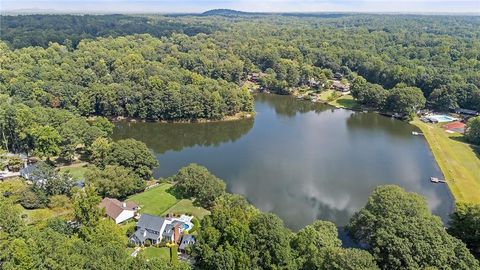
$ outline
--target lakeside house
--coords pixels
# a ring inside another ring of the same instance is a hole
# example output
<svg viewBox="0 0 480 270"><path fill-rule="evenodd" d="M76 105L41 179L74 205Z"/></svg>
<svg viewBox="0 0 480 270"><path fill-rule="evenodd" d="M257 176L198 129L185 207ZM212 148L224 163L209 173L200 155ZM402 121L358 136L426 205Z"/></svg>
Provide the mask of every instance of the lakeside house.
<svg viewBox="0 0 480 270"><path fill-rule="evenodd" d="M147 241L154 245L158 244L163 241L179 244L182 236L185 232L192 229L194 225L191 221L194 217L190 216L182 215L178 218L172 217L165 217L167 218L146 214L142 214L136 226L136 230L129 239L132 244L139 245L144 245Z"/></svg>
<svg viewBox="0 0 480 270"><path fill-rule="evenodd" d="M136 213L139 208L138 205L133 202L122 202L116 199L110 198L104 198L99 205L100 208L104 208L107 216L115 221L116 225L117 224L121 223L134 217Z"/></svg>
<svg viewBox="0 0 480 270"><path fill-rule="evenodd" d="M335 80L337 81L333 81L332 85L333 89L334 89L341 92L345 93L350 91L350 89L349 85L341 83L342 82Z"/></svg>

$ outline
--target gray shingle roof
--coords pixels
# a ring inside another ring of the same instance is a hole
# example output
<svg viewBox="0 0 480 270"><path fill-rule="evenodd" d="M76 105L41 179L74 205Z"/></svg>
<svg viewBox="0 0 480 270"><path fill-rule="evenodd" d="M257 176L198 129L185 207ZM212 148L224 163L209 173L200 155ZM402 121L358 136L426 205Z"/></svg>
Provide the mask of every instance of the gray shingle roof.
<svg viewBox="0 0 480 270"><path fill-rule="evenodd" d="M181 243L179 247L180 250L185 250L185 249L187 246L195 244L196 241L193 235L184 235L182 239Z"/></svg>
<svg viewBox="0 0 480 270"><path fill-rule="evenodd" d="M165 221L165 219L160 217L147 214L142 214L137 224L138 229L139 228L144 228L155 231L160 232L162 226Z"/></svg>

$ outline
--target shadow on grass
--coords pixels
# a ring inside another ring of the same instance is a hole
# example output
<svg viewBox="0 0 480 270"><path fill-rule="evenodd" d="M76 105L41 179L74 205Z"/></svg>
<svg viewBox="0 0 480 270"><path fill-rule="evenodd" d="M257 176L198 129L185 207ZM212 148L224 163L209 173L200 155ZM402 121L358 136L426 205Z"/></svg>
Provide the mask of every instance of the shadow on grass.
<svg viewBox="0 0 480 270"><path fill-rule="evenodd" d="M474 145L470 143L466 140L464 136L451 136L453 137L448 137L452 140L463 143L468 144L469 147L472 148L473 151L477 157L478 158L480 159L480 146L478 145Z"/></svg>
<svg viewBox="0 0 480 270"><path fill-rule="evenodd" d="M189 199L185 197L182 192L178 190L179 189L175 187L175 185L171 187L166 190L166 192L170 194L175 197L175 198L180 200L181 199Z"/></svg>

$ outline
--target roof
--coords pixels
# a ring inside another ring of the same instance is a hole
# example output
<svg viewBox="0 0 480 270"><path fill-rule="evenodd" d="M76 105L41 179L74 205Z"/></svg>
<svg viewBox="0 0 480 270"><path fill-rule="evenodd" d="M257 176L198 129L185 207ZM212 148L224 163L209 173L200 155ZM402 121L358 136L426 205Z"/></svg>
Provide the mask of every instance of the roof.
<svg viewBox="0 0 480 270"><path fill-rule="evenodd" d="M100 204L99 207L101 208L105 208L106 212L107 215L112 218L115 219L125 210L134 211L138 208L138 205L133 202L129 202L131 201L125 203L113 198L104 198Z"/></svg>
<svg viewBox="0 0 480 270"><path fill-rule="evenodd" d="M181 227L184 223L185 222L177 221L178 220L174 221L170 224L166 225L163 234L163 236L167 237L171 237L174 233L174 229L176 225L177 226Z"/></svg>
<svg viewBox="0 0 480 270"><path fill-rule="evenodd" d="M340 88L348 88L348 86L344 84L339 81L334 81L332 85L332 86Z"/></svg>
<svg viewBox="0 0 480 270"><path fill-rule="evenodd" d="M23 176L21 177L28 178L36 168L37 167L36 164L31 164L26 166L20 170L20 174Z"/></svg>
<svg viewBox="0 0 480 270"><path fill-rule="evenodd" d="M138 229L132 236L131 238L135 237L140 242L145 242L145 240L149 239L153 239L157 240L159 237L159 235L157 234L152 233L147 230L143 229Z"/></svg>
<svg viewBox="0 0 480 270"><path fill-rule="evenodd" d="M460 133L464 133L465 129L465 124L461 122L457 121L446 124L442 126L442 127L447 130L451 130Z"/></svg>
<svg viewBox="0 0 480 270"><path fill-rule="evenodd" d="M459 109L456 110L456 112L462 114L477 115L478 113L477 111L473 110L459 108Z"/></svg>
<svg viewBox="0 0 480 270"><path fill-rule="evenodd" d="M182 239L181 243L179 247L179 249L184 250L187 246L195 244L196 241L194 236L192 235L184 235Z"/></svg>
<svg viewBox="0 0 480 270"><path fill-rule="evenodd" d="M147 214L142 214L137 224L138 229L139 228L143 228L151 230L160 232L161 229L165 220L165 219L160 217Z"/></svg>

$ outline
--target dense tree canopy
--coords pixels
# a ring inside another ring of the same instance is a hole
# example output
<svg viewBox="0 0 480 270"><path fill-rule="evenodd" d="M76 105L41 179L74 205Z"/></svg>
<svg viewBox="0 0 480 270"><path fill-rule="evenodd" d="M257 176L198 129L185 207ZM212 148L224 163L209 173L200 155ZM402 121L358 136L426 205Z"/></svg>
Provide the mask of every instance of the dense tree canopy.
<svg viewBox="0 0 480 270"><path fill-rule="evenodd" d="M462 240L476 257L478 260L480 257L480 205L460 203L458 203L455 210L452 214L450 218L449 227L448 231L454 236Z"/></svg>
<svg viewBox="0 0 480 270"><path fill-rule="evenodd" d="M195 198L195 202L207 209L213 206L214 201L219 197L225 193L226 186L224 182L211 173L204 167L194 164L190 164L190 165L179 170L177 174L172 177L172 181L174 181L176 191L188 198Z"/></svg>
<svg viewBox="0 0 480 270"><path fill-rule="evenodd" d="M164 17L160 16L137 17L120 16L29 16L5 17L2 38L8 42L0 45L2 49L1 91L31 104L75 110L85 115L126 116L156 120L191 119L203 118L216 119L242 111L251 111L251 96L237 86L251 72L264 72L260 83L273 91L288 93L290 88L308 84L310 79L315 79L322 85L337 71L352 80L354 72L373 84L377 84L388 90L399 84L419 88L429 101L428 105L443 110L457 107L480 109L480 77L478 71L480 64L480 19L474 16L460 16L348 15L336 16L284 16L278 15L221 17L195 16ZM55 21L64 21L56 30L73 29L68 35L57 38L48 34ZM78 33L87 33L87 37L103 37L96 40L75 40L73 49L70 42L63 42L70 35L82 36ZM376 87L367 97L367 103L382 101L380 88ZM177 30L164 34L153 25L178 26ZM183 34L196 27L210 29L193 36ZM27 42L23 37L33 32L41 33ZM110 38L121 34L141 34L124 37ZM8 45L15 47L26 47L12 51ZM136 24L149 26L132 28ZM35 48L28 45L43 45Z"/></svg>
<svg viewBox="0 0 480 270"><path fill-rule="evenodd" d="M479 267L478 262L469 252L464 243L448 234L439 218L430 214L425 200L417 194L406 192L398 186L379 186L370 197L366 206L353 216L350 222L348 229L355 240L368 245L369 249L382 269L422 269L428 267L436 267L442 269L475 269Z"/></svg>
<svg viewBox="0 0 480 270"><path fill-rule="evenodd" d="M465 136L467 140L475 144L479 144L480 146L480 115L476 117L470 118L467 123L465 129Z"/></svg>
<svg viewBox="0 0 480 270"><path fill-rule="evenodd" d="M90 169L85 175L86 183L92 184L96 187L99 194L103 197L110 197L123 199L130 195L137 193L145 189L145 182L140 177L130 170L122 166L108 165L104 169L94 168Z"/></svg>

